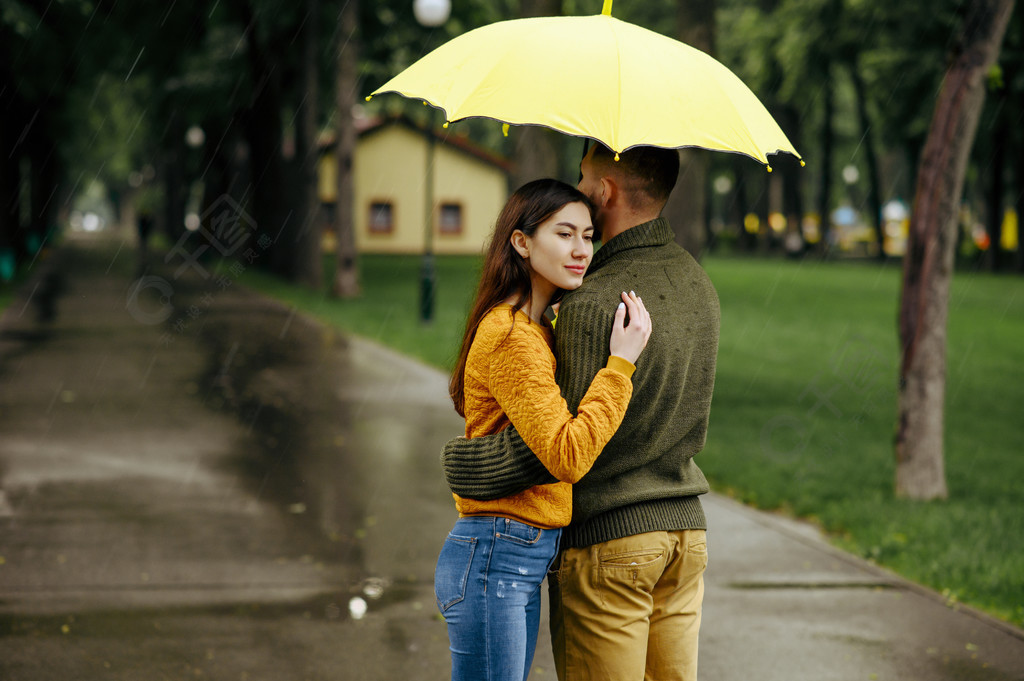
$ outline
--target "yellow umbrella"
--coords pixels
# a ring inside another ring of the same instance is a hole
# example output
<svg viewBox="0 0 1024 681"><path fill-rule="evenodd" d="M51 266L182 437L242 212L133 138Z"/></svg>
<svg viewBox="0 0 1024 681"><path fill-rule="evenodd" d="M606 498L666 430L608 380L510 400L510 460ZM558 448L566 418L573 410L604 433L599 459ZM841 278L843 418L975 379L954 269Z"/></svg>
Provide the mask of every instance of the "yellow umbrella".
<svg viewBox="0 0 1024 681"><path fill-rule="evenodd" d="M767 154L786 152L800 156L756 96L728 68L698 49L610 16L611 0L606 0L603 13L595 16L530 18L499 22L462 34L423 57L370 95L393 92L429 103L443 110L447 123L473 117L491 118L511 125L543 125L567 134L599 140L617 153L638 145L673 148L690 146L746 154L767 165Z"/></svg>

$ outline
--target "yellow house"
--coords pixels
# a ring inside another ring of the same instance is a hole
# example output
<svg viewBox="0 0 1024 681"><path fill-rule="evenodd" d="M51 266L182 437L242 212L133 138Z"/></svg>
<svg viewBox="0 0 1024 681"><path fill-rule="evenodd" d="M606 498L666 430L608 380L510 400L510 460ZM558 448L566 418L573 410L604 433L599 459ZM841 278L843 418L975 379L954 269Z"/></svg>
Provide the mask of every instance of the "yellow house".
<svg viewBox="0 0 1024 681"><path fill-rule="evenodd" d="M360 131L354 159L354 215L356 248L361 253L422 253L430 239L432 251L439 254L481 254L498 214L508 197L508 162L454 134L429 133L403 116L370 123ZM329 149L321 156L319 168L319 193L321 202L331 207L336 201L336 163L334 151ZM427 200L425 194L428 157L433 153L433 206L430 235L426 226Z"/></svg>

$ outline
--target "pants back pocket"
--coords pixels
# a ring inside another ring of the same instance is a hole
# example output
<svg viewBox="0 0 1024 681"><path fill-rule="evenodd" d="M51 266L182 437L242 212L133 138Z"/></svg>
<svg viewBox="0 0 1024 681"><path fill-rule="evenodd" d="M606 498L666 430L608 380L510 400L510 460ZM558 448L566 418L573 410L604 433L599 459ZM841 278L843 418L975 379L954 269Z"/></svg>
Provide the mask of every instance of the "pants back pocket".
<svg viewBox="0 0 1024 681"><path fill-rule="evenodd" d="M449 535L446 540L440 554L435 572L435 595L438 607L442 613L465 598L466 589L477 539L472 537L461 537Z"/></svg>

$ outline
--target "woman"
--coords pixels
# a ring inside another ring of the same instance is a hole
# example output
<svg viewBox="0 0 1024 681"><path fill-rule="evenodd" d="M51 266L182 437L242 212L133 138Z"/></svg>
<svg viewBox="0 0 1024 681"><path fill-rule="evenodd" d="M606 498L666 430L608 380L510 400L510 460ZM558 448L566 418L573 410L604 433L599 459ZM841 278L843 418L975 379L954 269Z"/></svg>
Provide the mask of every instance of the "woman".
<svg viewBox="0 0 1024 681"><path fill-rule="evenodd" d="M596 375L574 418L555 383L552 328L543 315L548 306L557 302L562 292L579 287L593 254L593 229L590 202L575 188L554 180L540 180L524 185L511 196L498 218L449 389L457 412L466 418L466 438L496 433L511 424L559 482L531 488L514 496L486 502L454 496L460 515L441 552L435 574L435 596L449 629L453 681L525 681L533 658L539 624L540 586L557 552L561 529L571 520L571 485L585 474L621 422L631 397L634 363L650 337L650 318L639 297L625 293L616 313L607 366Z"/></svg>

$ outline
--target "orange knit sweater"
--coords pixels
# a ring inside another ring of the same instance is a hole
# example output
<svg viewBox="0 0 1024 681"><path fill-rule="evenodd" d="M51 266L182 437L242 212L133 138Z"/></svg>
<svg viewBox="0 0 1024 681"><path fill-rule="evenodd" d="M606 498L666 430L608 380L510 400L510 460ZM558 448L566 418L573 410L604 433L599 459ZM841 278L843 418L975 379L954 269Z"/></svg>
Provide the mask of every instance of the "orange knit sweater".
<svg viewBox="0 0 1024 681"><path fill-rule="evenodd" d="M552 329L534 322L521 310L512 315L512 305L495 306L481 321L467 357L464 390L467 439L497 433L513 423L525 442L552 474L562 482L533 487L513 496L484 502L454 495L460 516L502 516L547 529L566 526L571 519L572 507L571 483L580 479L590 468L623 419L632 391L631 377L635 366L623 358L610 356L607 365L594 378L574 417L568 410L555 379Z"/></svg>

